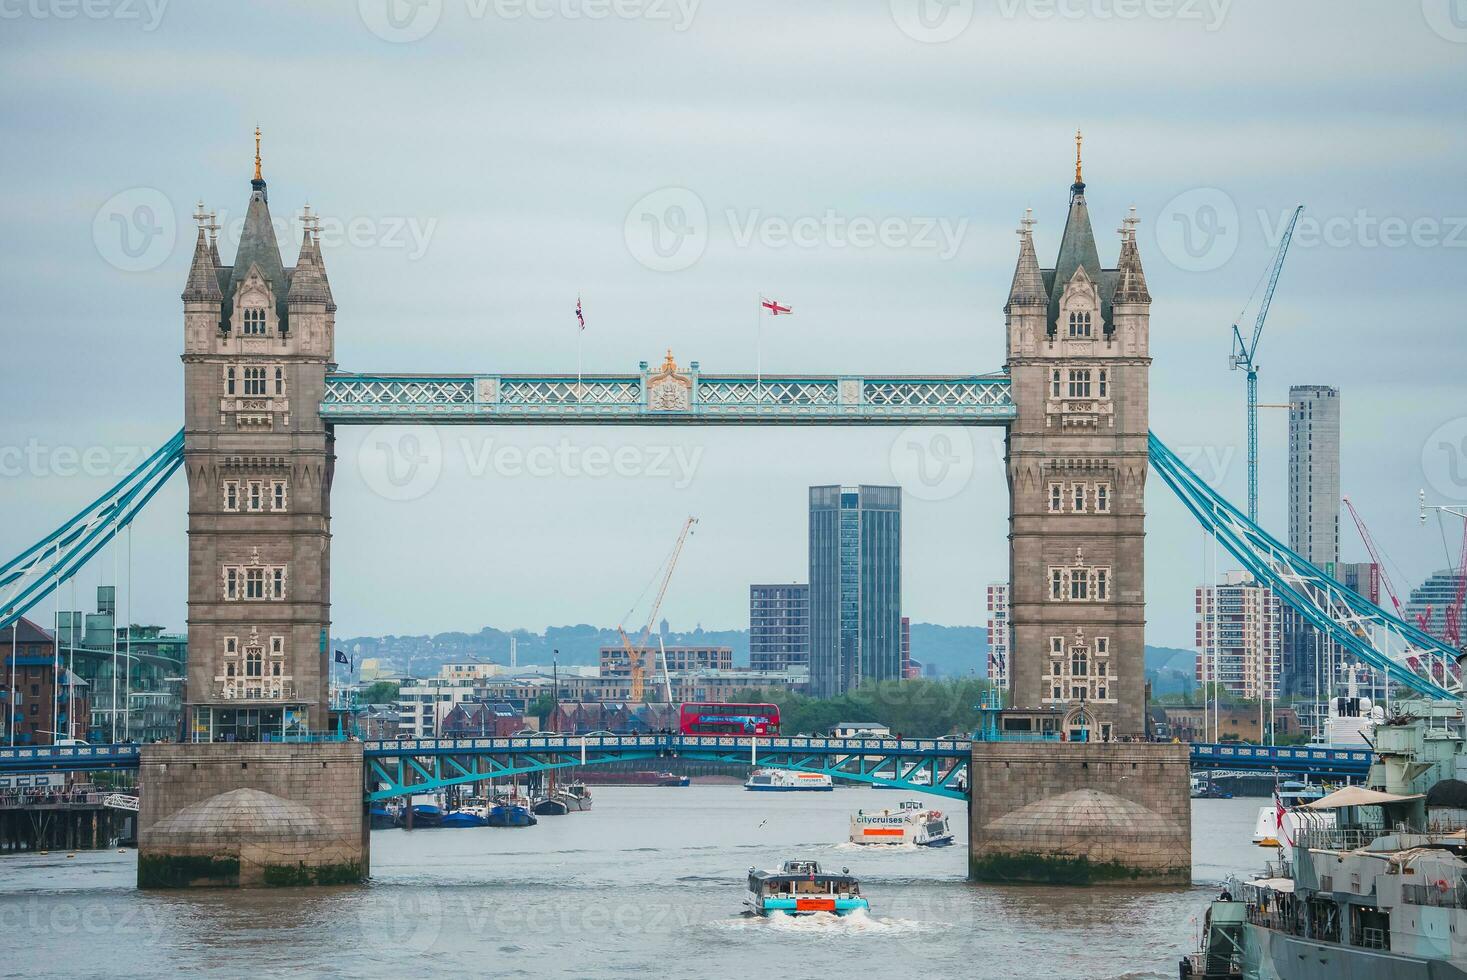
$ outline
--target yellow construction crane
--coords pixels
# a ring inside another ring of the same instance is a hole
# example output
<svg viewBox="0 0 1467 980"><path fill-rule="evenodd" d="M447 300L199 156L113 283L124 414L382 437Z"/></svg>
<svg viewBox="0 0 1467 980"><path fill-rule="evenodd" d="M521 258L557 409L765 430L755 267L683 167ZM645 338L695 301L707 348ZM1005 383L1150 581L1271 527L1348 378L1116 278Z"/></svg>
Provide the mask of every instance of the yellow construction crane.
<svg viewBox="0 0 1467 980"><path fill-rule="evenodd" d="M698 518L689 516L683 524L650 610L646 624L637 643L633 644L625 629L619 624L618 631L630 666L631 680L631 700L635 703L641 702L644 695L645 671L638 651L646 646L649 637L683 546Z"/></svg>

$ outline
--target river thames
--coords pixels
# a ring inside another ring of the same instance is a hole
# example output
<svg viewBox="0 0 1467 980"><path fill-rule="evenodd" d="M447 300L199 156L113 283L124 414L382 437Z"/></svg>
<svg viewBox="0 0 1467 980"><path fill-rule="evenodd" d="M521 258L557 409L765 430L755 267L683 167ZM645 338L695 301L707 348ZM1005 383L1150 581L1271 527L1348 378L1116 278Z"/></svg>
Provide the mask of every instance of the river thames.
<svg viewBox="0 0 1467 980"><path fill-rule="evenodd" d="M852 811L893 806L903 794L862 788L810 794L750 794L734 784L683 788L596 788L593 811L541 819L538 827L374 831L371 885L346 889L136 892L136 851L57 853L0 858L0 975L106 977L179 973L215 976L322 975L572 977L594 976L735 977L961 977L1171 978L1179 956L1194 945L1198 918L1226 875L1252 871L1270 854L1248 843L1259 799L1193 801L1193 887L1160 889L981 886L966 882L966 813L961 805L951 810L959 845L942 849L868 848L844 843ZM807 857L858 875L873 910L867 918L766 920L742 917L746 871ZM944 809L949 801L927 796L928 805Z"/></svg>

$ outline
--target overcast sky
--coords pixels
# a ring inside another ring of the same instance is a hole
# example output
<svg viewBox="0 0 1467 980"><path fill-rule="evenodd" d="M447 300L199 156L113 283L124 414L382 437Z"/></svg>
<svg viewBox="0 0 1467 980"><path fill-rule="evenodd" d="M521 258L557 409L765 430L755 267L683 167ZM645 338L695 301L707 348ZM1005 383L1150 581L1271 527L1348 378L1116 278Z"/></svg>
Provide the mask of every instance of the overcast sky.
<svg viewBox="0 0 1467 980"><path fill-rule="evenodd" d="M111 482L105 472L169 437L181 423L181 303L197 199L220 212L227 240L246 203L256 123L286 264L294 263L302 204L323 214L341 368L354 371L574 372L576 296L585 301L585 368L626 373L667 350L714 373L755 369L754 299L762 290L796 309L763 331L762 364L770 373L983 373L1003 366L1003 314L1024 208L1033 207L1041 262L1052 265L1065 212L1077 125L1085 130L1085 180L1103 263L1115 263L1118 224L1134 204L1152 304L1152 428L1242 501L1243 376L1228 370L1229 327L1254 288L1292 205L1307 205L1261 347L1263 402L1285 402L1290 383L1337 384L1344 394L1343 482L1409 585L1445 562L1439 529L1416 524L1416 492L1467 500L1467 438L1467 342L1466 19L1453 20L1450 1L1059 0L860 0L449 0L218 4L125 0L0 2L0 194L7 231L0 239L0 555L36 540ZM889 429L442 429L417 435L438 462L436 477L402 491L384 478L381 442L400 448L403 433L338 430L332 600L338 635L617 622L639 597L688 514L700 517L664 609L676 628L746 626L749 582L806 580L806 486L914 480L908 435ZM918 621L982 623L984 584L1006 577L1006 492L997 428L952 433L950 477L904 498L904 611ZM1200 533L1158 479L1151 480L1147 548L1149 642L1191 646L1192 590L1205 570ZM135 535L133 619L183 627L186 495L179 476L141 518ZM1263 517L1285 535L1285 412L1263 411ZM584 463L621 446L627 475L588 476ZM553 452L551 476L529 473L513 451ZM81 595L113 575L107 554L79 578ZM88 473L76 473L66 449L95 450ZM1344 558L1365 558L1346 515Z"/></svg>

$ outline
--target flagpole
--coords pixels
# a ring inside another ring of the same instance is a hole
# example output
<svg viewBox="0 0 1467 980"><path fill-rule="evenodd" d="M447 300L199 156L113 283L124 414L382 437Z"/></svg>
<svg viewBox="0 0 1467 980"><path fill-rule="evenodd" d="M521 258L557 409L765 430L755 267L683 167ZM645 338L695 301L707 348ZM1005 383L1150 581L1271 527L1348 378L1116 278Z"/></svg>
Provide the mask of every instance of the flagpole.
<svg viewBox="0 0 1467 980"><path fill-rule="evenodd" d="M756 332L756 403L762 400L762 306L763 298L761 294L756 296Z"/></svg>

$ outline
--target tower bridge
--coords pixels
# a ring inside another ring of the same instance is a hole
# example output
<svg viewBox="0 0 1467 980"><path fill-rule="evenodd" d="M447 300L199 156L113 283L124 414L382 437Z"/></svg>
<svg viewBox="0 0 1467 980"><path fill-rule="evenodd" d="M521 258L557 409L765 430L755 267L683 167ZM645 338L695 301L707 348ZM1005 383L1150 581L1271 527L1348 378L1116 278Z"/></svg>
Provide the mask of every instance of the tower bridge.
<svg viewBox="0 0 1467 980"><path fill-rule="evenodd" d="M337 312L315 219L306 209L297 261L286 268L275 237L256 137L255 170L237 255L224 265L212 217L202 209L183 302L184 422L182 432L116 486L0 568L0 629L6 629L76 573L129 523L177 468L188 483L188 668L184 686L185 744L115 750L95 763L141 766L143 851L190 868L212 845L184 833L232 791L269 793L306 826L313 811L328 838L270 845L307 868L322 855L365 874L368 843L354 786L381 795L424 782L467 781L517 755L542 768L569 763L583 746L541 744L538 758L519 746L456 748L391 745L361 748L310 741L328 728L332 492L336 427L355 424L980 425L1006 429L1013 705L1049 717L1071 744L951 743L920 748L769 746L768 765L839 768L852 778L908 783L900 758L928 767L933 792L952 794L959 770L968 772L975 855L1033 844L1001 837L1007 812L1053 823L1050 802L1081 791L1118 795L1154 813L1157 839L1171 848L1187 838L1186 748L1127 741L1144 737L1145 489L1152 469L1236 558L1350 653L1421 695L1453 697L1428 671L1455 652L1360 597L1276 541L1199 479L1149 431L1150 303L1132 214L1121 222L1114 266L1101 265L1078 158L1054 265L1040 266L1031 217L1020 222L1018 252L1002 323L1005 363L961 375L744 375L679 364L673 353L626 374L351 373L335 363ZM1093 860L1107 846L1081 837L1045 839L1047 861ZM1186 880L1175 855L1125 853L1138 875ZM652 751L741 755L746 747L667 742ZM645 745L597 746L598 754L641 752ZM485 770L466 768L465 758L487 760ZM51 760L87 756L50 749ZM302 766L327 771L307 781Z"/></svg>

